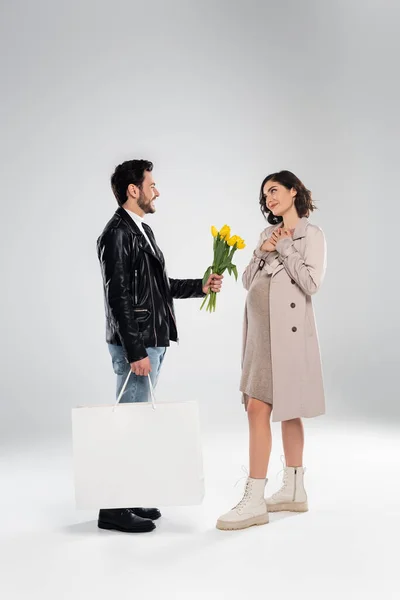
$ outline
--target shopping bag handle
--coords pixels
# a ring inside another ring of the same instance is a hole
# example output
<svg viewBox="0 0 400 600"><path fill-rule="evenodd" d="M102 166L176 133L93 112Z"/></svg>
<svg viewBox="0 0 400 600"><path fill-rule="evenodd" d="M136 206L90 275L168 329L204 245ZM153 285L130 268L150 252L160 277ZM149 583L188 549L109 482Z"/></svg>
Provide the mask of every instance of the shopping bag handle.
<svg viewBox="0 0 400 600"><path fill-rule="evenodd" d="M152 405L153 409L156 409L156 404L153 385L151 381L151 379L150 374L147 376L148 380L149 386ZM132 372L131 370L130 370L118 397L116 402L114 406L115 406L119 403L122 396L125 390Z"/></svg>

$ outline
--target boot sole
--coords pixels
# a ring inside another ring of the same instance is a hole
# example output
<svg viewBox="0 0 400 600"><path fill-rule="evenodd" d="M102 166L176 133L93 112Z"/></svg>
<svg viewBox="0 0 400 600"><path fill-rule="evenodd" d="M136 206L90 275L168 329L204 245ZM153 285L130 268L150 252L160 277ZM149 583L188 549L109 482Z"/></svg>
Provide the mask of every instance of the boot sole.
<svg viewBox="0 0 400 600"><path fill-rule="evenodd" d="M101 521L99 521L98 524L98 528L108 530L114 530L127 533L145 533L153 531L156 527L155 525L151 528L147 529L143 529L139 528L135 529L127 529L116 525Z"/></svg>
<svg viewBox="0 0 400 600"><path fill-rule="evenodd" d="M309 511L307 502L301 503L297 502L297 503L291 502L293 503L287 503L267 504L268 512L305 512Z"/></svg>
<svg viewBox="0 0 400 600"><path fill-rule="evenodd" d="M268 524L269 520L268 514L255 517L251 518L244 521L238 522L236 523L217 520L216 529L228 531L239 530L248 528L252 526L260 526L266 524Z"/></svg>

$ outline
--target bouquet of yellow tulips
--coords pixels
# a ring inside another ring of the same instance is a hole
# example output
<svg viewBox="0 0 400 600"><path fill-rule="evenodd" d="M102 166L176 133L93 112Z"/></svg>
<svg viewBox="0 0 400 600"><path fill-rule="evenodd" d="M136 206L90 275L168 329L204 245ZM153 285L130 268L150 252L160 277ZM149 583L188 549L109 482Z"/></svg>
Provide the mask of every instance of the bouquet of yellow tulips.
<svg viewBox="0 0 400 600"><path fill-rule="evenodd" d="M243 239L236 235L231 236L231 228L225 224L219 232L213 225L211 228L211 233L214 239L213 248L213 264L206 269L203 279L203 286L206 283L211 273L215 273L219 275L223 274L225 270L228 270L229 275L234 274L236 281L238 277L237 267L231 261L236 250L245 248L245 243ZM207 310L211 312L215 312L217 292L212 292L210 288L199 310L201 310L208 298Z"/></svg>

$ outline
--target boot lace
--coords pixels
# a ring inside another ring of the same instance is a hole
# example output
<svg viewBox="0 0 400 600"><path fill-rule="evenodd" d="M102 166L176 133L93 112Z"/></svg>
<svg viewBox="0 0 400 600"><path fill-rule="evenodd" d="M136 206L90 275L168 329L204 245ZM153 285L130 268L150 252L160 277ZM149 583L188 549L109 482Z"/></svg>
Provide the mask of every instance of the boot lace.
<svg viewBox="0 0 400 600"><path fill-rule="evenodd" d="M241 510L247 501L249 497L251 489L251 482L247 481L245 488L243 497L242 498L238 504L231 509L233 510L237 510L235 509ZM234 488L235 487L237 486L239 482L246 478L248 481L249 475L248 471L244 465L242 465L241 469L244 474L235 484Z"/></svg>
<svg viewBox="0 0 400 600"><path fill-rule="evenodd" d="M282 463L283 467L278 473L277 475L277 479L282 472L283 472L283 476L282 485L280 489L272 495L272 499L273 497L274 499L278 496L286 489L288 482L288 473L285 468L285 462L284 457L285 456L281 455L280 459Z"/></svg>
<svg viewBox="0 0 400 600"><path fill-rule="evenodd" d="M233 506L233 510L237 510L239 511L244 507L248 500L250 496L251 492L251 482L247 481L243 496L239 503L234 507Z"/></svg>
<svg viewBox="0 0 400 600"><path fill-rule="evenodd" d="M236 487L240 481L241 481L245 478L248 479L249 475L249 473L247 469L243 464L241 468L241 469L244 474L244 476L243 476L236 482L234 487Z"/></svg>

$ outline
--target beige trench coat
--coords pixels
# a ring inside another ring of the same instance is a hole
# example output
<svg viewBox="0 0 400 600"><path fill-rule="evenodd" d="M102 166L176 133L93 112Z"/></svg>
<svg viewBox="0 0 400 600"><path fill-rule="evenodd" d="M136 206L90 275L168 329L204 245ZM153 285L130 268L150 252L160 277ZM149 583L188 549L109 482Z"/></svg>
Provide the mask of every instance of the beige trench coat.
<svg viewBox="0 0 400 600"><path fill-rule="evenodd" d="M256 250L242 277L244 287L247 291L256 277L264 270L272 276L270 290L270 325L273 389L273 421L282 421L300 417L314 417L325 413L325 403L321 362L318 338L311 296L317 292L323 280L326 268L326 244L324 234L320 228L310 223L307 218L301 218L297 224L292 239L287 238L279 240L276 246L276 251L268 253L261 252L260 248L263 243L279 225L268 226L262 233ZM244 322L244 332L248 325Z"/></svg>

